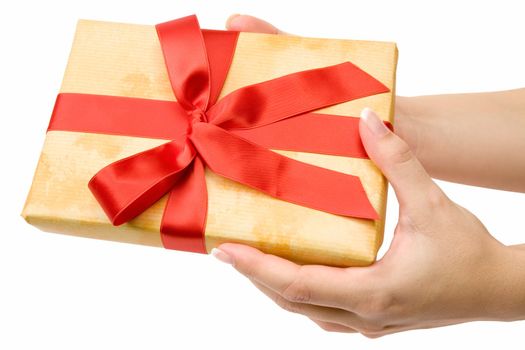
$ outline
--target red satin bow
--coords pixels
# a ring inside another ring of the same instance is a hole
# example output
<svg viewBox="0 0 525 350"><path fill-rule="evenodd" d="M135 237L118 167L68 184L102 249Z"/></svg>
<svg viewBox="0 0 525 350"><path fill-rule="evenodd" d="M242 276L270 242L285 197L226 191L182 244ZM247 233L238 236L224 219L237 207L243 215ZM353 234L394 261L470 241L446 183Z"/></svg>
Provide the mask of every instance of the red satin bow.
<svg viewBox="0 0 525 350"><path fill-rule="evenodd" d="M377 214L369 201L359 178L290 159L265 148L270 147L302 151L367 157L358 138L355 118L308 113L314 110L354 99L390 91L384 85L354 65L348 62L333 66L300 72L238 89L216 102L233 56L238 32L201 31L194 15L156 26L172 87L178 102L77 94L60 94L49 129L91 132L105 132L172 139L172 141L115 162L100 170L89 182L89 187L114 225L125 223L141 213L169 192L161 226L163 245L168 248L206 253L203 236L206 223L207 199L204 165L220 175L286 201L335 214L366 219L377 219Z"/></svg>

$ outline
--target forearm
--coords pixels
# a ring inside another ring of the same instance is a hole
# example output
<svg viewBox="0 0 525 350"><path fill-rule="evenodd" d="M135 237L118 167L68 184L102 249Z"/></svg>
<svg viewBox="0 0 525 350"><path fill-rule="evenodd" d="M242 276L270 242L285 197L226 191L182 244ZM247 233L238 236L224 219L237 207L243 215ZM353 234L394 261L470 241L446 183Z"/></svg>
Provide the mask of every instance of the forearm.
<svg viewBox="0 0 525 350"><path fill-rule="evenodd" d="M507 190L525 192L525 89L498 92L408 97L398 97L396 101L396 114L395 127L398 134L408 142L432 177L450 181Z"/></svg>

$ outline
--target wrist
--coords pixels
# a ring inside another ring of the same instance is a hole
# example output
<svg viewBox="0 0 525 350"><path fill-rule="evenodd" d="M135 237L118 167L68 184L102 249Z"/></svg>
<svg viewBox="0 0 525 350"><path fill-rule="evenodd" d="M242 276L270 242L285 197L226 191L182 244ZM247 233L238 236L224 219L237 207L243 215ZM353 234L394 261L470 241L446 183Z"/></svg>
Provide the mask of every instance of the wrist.
<svg viewBox="0 0 525 350"><path fill-rule="evenodd" d="M505 321L525 320L525 252L521 247L499 245L495 258L492 264L494 268L493 273L485 288L491 300L489 300L490 319Z"/></svg>

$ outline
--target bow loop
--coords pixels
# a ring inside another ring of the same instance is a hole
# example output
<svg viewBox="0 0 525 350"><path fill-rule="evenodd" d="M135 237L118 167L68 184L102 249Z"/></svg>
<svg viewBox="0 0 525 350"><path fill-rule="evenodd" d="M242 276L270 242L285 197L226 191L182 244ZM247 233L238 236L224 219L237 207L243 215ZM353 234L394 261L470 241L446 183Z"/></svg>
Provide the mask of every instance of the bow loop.
<svg viewBox="0 0 525 350"><path fill-rule="evenodd" d="M179 103L187 110L198 108L205 111L208 107L211 86L210 81L210 72L207 53L204 44L204 40L196 15L192 15L175 20L156 25L156 27L168 73L172 88Z"/></svg>
<svg viewBox="0 0 525 350"><path fill-rule="evenodd" d="M120 225L134 218L157 201L174 187L185 169L192 162L196 155L195 148L187 143L182 145L172 141L159 146L122 159L103 168L90 181L88 186L114 225Z"/></svg>

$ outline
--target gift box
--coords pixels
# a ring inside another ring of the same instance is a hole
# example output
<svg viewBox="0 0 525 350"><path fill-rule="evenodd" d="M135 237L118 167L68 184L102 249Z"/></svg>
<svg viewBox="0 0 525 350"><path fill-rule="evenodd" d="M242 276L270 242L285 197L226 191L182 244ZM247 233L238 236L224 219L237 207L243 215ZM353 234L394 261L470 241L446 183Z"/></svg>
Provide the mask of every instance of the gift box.
<svg viewBox="0 0 525 350"><path fill-rule="evenodd" d="M22 215L27 222L45 231L204 253L224 242L243 243L299 263L341 266L362 266L372 264L382 243L388 183L367 155L359 139L357 116L364 107L372 107L388 125L393 121L395 76L397 50L394 43L310 38L278 35L201 30L195 17L188 17L154 26L79 20L67 66L29 194Z"/></svg>

